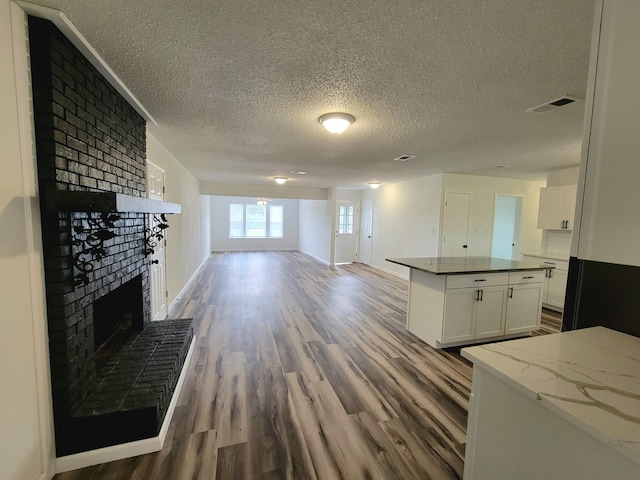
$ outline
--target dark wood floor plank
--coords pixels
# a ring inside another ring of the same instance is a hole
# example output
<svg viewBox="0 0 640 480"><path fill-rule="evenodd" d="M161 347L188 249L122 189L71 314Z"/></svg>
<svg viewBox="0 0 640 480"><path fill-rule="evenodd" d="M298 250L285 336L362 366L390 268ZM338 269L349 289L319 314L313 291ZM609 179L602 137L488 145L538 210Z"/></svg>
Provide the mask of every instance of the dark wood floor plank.
<svg viewBox="0 0 640 480"><path fill-rule="evenodd" d="M240 443L226 446L219 448L218 452L216 472L216 480L244 480L249 477L248 470L248 451L246 443Z"/></svg>
<svg viewBox="0 0 640 480"><path fill-rule="evenodd" d="M453 479L462 477L472 366L456 349L434 350L405 329L408 282L358 263L331 268L299 252L220 252L211 255L174 305L169 318L194 317L198 338L162 451L57 475L56 480L190 479L235 480L301 479L305 480L374 479ZM539 335L560 330L560 315L544 309Z"/></svg>

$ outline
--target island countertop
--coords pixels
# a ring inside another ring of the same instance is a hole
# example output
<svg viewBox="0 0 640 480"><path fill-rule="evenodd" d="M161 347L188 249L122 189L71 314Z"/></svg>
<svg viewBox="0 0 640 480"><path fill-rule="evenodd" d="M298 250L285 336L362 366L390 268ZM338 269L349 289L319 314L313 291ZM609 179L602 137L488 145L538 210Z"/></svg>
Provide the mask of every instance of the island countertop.
<svg viewBox="0 0 640 480"><path fill-rule="evenodd" d="M516 261L490 257L420 257L416 258L388 258L385 260L394 263L414 269L437 275L504 272L511 271L525 271L540 270L543 268L539 263Z"/></svg>
<svg viewBox="0 0 640 480"><path fill-rule="evenodd" d="M595 327L580 330L466 348L462 349L462 356L472 361L476 367L485 369L577 427L610 446L635 462L640 463L640 338L635 337L602 327Z"/></svg>

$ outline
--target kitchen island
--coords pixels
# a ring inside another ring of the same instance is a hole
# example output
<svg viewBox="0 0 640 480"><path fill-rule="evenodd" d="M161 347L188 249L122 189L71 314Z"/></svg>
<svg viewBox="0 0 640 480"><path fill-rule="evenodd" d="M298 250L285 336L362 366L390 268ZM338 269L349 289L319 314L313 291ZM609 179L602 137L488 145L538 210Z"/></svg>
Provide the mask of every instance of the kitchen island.
<svg viewBox="0 0 640 480"><path fill-rule="evenodd" d="M406 329L433 347L438 348L465 345L527 335L539 328L545 270L540 264L487 257L425 257L421 258L389 258L385 260L410 268L410 277Z"/></svg>
<svg viewBox="0 0 640 480"><path fill-rule="evenodd" d="M473 362L473 382L469 408L464 476L465 480L478 479L508 480L559 479L640 479L640 339L601 326L574 331L466 348L462 350L462 356Z"/></svg>

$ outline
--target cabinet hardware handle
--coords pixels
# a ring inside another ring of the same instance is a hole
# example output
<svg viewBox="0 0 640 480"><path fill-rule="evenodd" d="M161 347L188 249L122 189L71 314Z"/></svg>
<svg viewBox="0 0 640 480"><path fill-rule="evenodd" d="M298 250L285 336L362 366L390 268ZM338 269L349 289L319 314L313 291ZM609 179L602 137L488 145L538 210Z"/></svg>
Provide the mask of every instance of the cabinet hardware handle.
<svg viewBox="0 0 640 480"><path fill-rule="evenodd" d="M545 278L549 278L548 277L549 270L547 270L549 269L545 270Z"/></svg>
<svg viewBox="0 0 640 480"><path fill-rule="evenodd" d="M557 265L553 262L544 261L543 263L546 264L553 265Z"/></svg>
<svg viewBox="0 0 640 480"><path fill-rule="evenodd" d="M473 281L477 282L484 282L488 280L486 279L477 279Z"/></svg>
<svg viewBox="0 0 640 480"><path fill-rule="evenodd" d="M550 268L548 278L552 278L552 271Z"/></svg>
<svg viewBox="0 0 640 480"><path fill-rule="evenodd" d="M513 287L510 287L509 290L508 296L509 298L513 298Z"/></svg>
<svg viewBox="0 0 640 480"><path fill-rule="evenodd" d="M483 290L479 290L480 296L480 300L482 303L483 299Z"/></svg>
<svg viewBox="0 0 640 480"><path fill-rule="evenodd" d="M523 276L523 279L531 279L535 278L535 276Z"/></svg>
<svg viewBox="0 0 640 480"><path fill-rule="evenodd" d="M480 301L480 291L482 290L477 290L476 292L476 296L475 301Z"/></svg>

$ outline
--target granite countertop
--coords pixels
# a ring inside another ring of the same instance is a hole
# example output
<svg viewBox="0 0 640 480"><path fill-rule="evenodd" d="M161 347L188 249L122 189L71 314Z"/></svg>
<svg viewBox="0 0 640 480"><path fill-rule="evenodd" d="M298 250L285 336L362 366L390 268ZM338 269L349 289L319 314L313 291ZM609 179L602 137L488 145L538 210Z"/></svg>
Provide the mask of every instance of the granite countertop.
<svg viewBox="0 0 640 480"><path fill-rule="evenodd" d="M534 252L532 253L522 253L523 255L550 259L562 261L569 261L569 254L564 254L552 252Z"/></svg>
<svg viewBox="0 0 640 480"><path fill-rule="evenodd" d="M541 270L543 267L538 263L508 260L490 257L422 257L418 258L386 258L387 261L408 267L437 275L452 274L485 273L513 271L518 271Z"/></svg>
<svg viewBox="0 0 640 480"><path fill-rule="evenodd" d="M529 397L594 437L610 446L635 462L640 463L640 338L635 337L602 327L594 327L586 329L466 348L462 349L462 356L472 361L475 366L486 369Z"/></svg>

